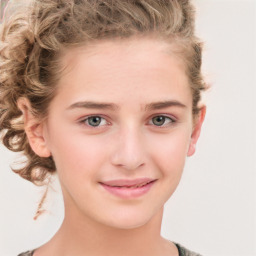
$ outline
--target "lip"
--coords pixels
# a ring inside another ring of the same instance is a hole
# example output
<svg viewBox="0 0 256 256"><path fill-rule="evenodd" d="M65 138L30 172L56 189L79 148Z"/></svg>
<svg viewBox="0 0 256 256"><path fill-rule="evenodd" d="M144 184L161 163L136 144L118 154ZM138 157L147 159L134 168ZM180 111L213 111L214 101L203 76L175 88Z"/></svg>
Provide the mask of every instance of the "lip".
<svg viewBox="0 0 256 256"><path fill-rule="evenodd" d="M134 186L139 185L144 183L148 183L156 179L146 178L138 178L136 179L131 180L127 179L119 179L107 181L100 182L100 183L110 186Z"/></svg>
<svg viewBox="0 0 256 256"><path fill-rule="evenodd" d="M130 199L139 197L145 194L150 191L151 187L153 186L156 181L156 179L145 178L141 178L139 179L129 180L125 179L113 180L108 181L100 182L99 183L105 190L116 196L120 197L124 199Z"/></svg>

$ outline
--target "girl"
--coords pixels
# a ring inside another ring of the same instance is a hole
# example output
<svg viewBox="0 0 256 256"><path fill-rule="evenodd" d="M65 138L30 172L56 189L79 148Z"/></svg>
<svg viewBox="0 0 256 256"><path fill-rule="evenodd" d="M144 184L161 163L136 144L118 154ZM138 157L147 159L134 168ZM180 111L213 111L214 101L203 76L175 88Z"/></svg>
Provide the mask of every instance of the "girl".
<svg viewBox="0 0 256 256"><path fill-rule="evenodd" d="M22 177L36 184L44 183L57 170L63 194L65 209L65 218L60 228L50 241L35 250L20 254L24 256L89 255L99 256L108 255L138 255L157 256L198 255L177 244L164 239L160 233L164 204L174 192L180 180L186 157L194 154L205 113L205 107L200 104L200 95L205 86L201 73L201 44L194 33L194 10L189 0L154 1L150 0L133 1L107 0L34 0L25 14L17 14L3 25L1 34L0 63L0 128L4 145L11 150L18 152L22 151L27 158L26 165L15 171Z"/></svg>

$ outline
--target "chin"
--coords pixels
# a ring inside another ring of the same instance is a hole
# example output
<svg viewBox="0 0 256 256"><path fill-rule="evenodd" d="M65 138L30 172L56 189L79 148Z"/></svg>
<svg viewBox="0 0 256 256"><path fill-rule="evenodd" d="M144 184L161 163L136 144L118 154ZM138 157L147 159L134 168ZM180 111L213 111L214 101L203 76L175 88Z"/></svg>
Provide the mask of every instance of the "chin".
<svg viewBox="0 0 256 256"><path fill-rule="evenodd" d="M145 225L154 217L147 212L133 213L125 212L123 213L117 213L113 216L111 218L107 219L104 220L104 224L107 226L118 229L126 229L126 230L139 228Z"/></svg>
<svg viewBox="0 0 256 256"><path fill-rule="evenodd" d="M116 222L118 221L108 223L107 225L110 227L117 229L121 229L128 230L139 228L145 225L148 221L140 221L131 220L127 221L122 221Z"/></svg>

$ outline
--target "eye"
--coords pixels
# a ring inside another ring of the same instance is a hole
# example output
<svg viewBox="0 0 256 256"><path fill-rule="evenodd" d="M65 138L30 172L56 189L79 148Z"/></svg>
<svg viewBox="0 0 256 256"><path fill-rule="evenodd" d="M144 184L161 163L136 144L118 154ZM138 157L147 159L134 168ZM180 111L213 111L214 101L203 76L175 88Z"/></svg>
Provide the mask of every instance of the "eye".
<svg viewBox="0 0 256 256"><path fill-rule="evenodd" d="M151 124L155 125L156 126L164 126L175 122L175 120L169 117L165 116L156 116L151 119Z"/></svg>
<svg viewBox="0 0 256 256"><path fill-rule="evenodd" d="M82 121L84 123L89 126L96 127L102 126L107 124L106 118L105 120L103 117L97 116L91 116L87 118Z"/></svg>

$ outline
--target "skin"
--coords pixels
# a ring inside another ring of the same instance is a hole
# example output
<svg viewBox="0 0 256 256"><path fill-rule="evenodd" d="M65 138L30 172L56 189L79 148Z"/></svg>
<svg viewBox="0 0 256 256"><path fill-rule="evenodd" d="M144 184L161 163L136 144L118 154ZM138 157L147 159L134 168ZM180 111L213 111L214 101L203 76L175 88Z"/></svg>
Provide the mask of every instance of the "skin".
<svg viewBox="0 0 256 256"><path fill-rule="evenodd" d="M160 231L164 205L176 189L181 177L186 157L194 154L197 140L199 136L205 113L204 106L196 119L192 115L192 96L182 61L168 50L170 46L163 42L147 38L118 41L103 41L90 46L69 50L63 54L61 62L67 67L57 86L57 94L50 105L48 118L43 123L31 114L29 102L25 99L19 100L19 107L24 113L26 132L32 149L43 158L53 155L63 192L65 207L65 217L61 228L53 238L35 252L34 256L69 255L92 255L96 256L135 255L179 255L176 246L160 236ZM123 199L115 196L103 189L99 182L116 179L134 179L143 177L152 178L157 180L147 193L137 198ZM90 126L93 119L89 116L99 116L99 127ZM97 107L87 102L112 104L112 108L104 106Z"/></svg>

